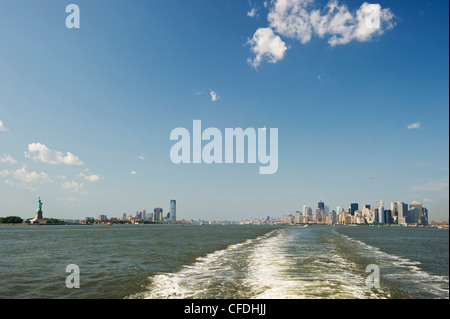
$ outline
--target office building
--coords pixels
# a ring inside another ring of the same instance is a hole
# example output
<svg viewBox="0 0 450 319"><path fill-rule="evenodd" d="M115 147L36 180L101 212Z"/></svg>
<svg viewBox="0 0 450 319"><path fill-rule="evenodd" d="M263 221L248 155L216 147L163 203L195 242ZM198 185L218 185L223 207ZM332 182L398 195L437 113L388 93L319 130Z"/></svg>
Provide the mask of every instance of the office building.
<svg viewBox="0 0 450 319"><path fill-rule="evenodd" d="M152 221L157 222L162 222L163 220L163 209L161 208L155 208L154 211L154 220Z"/></svg>
<svg viewBox="0 0 450 319"><path fill-rule="evenodd" d="M398 217L397 221L399 225L407 223L406 222L406 220L408 216L408 204L402 202L398 202L396 206L398 211Z"/></svg>
<svg viewBox="0 0 450 319"><path fill-rule="evenodd" d="M354 216L356 211L358 210L358 203L352 203L350 206L350 212L351 216Z"/></svg>
<svg viewBox="0 0 450 319"><path fill-rule="evenodd" d="M323 210L325 210L325 205L323 201L322 200L318 202L318 209Z"/></svg>
<svg viewBox="0 0 450 319"><path fill-rule="evenodd" d="M410 204L409 205L409 209L412 210L417 209L417 213L416 211L417 216L414 216L415 218L413 223L418 223L422 224L422 219L423 215L422 208L422 204L419 202L414 202Z"/></svg>
<svg viewBox="0 0 450 319"><path fill-rule="evenodd" d="M176 221L176 200L170 200L170 220L172 221Z"/></svg>
<svg viewBox="0 0 450 319"><path fill-rule="evenodd" d="M295 216L294 220L296 224L300 224L302 221L302 215L298 210L295 214Z"/></svg>
<svg viewBox="0 0 450 319"><path fill-rule="evenodd" d="M307 222L313 221L313 219L312 208L310 206L306 205L304 205L303 208L303 216L306 217Z"/></svg>

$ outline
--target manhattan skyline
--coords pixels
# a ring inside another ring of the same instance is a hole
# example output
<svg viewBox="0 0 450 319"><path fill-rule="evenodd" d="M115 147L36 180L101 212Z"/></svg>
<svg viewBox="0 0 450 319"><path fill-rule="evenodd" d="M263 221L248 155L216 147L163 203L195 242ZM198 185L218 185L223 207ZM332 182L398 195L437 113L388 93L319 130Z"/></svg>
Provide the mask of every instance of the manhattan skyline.
<svg viewBox="0 0 450 319"><path fill-rule="evenodd" d="M321 198L333 209L339 206L347 209L351 203L372 204L376 201L412 203L418 201L428 208L430 220L447 220L449 215L449 152L448 1L377 1L383 10L381 28L371 34L356 20L365 1L243 1L228 3L221 1L178 1L170 4L164 1L74 1L80 8L81 24L79 29L66 29L66 5L47 1L6 1L0 4L0 157L0 216L32 217L37 197L45 198L45 215L57 218L82 218L104 212L112 217L146 208L162 207L167 212L171 198L177 200L179 219L234 220L247 217L276 216L301 210L303 205L314 205ZM170 161L170 132L177 127L192 129L193 120L201 120L204 127L229 128L278 128L278 171L272 175L259 175L257 165L247 163L178 165ZM307 29L301 29L301 12L308 14ZM345 17L347 24L338 24Z"/></svg>

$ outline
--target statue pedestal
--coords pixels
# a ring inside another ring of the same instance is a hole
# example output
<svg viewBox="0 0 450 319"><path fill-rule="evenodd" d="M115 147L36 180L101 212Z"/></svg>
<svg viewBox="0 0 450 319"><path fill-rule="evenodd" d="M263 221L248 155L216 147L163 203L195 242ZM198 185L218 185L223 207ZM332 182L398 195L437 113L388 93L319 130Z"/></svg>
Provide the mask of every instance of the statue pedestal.
<svg viewBox="0 0 450 319"><path fill-rule="evenodd" d="M31 220L31 223L34 224L47 224L47 220L43 218L43 212L40 210L38 210L35 215L35 218Z"/></svg>
<svg viewBox="0 0 450 319"><path fill-rule="evenodd" d="M38 210L35 215L34 221L35 220L43 219L43 212L40 210Z"/></svg>

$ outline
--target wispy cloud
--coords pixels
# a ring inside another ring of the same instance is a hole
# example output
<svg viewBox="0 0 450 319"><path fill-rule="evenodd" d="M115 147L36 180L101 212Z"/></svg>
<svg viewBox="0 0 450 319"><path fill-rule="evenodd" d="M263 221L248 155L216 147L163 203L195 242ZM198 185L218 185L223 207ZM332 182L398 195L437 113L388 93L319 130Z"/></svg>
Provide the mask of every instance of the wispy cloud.
<svg viewBox="0 0 450 319"><path fill-rule="evenodd" d="M214 102L219 100L220 99L220 95L219 97L216 92L212 90L210 90L211 101Z"/></svg>
<svg viewBox="0 0 450 319"><path fill-rule="evenodd" d="M25 157L30 158L34 160L55 165L61 164L74 165L83 165L84 163L77 157L73 154L69 152L65 154L59 151L55 151L50 149L45 145L40 143L33 143L28 146L29 152L25 152Z"/></svg>
<svg viewBox="0 0 450 319"><path fill-rule="evenodd" d="M145 160L145 156L143 155L141 155L137 157L140 158L138 159Z"/></svg>
<svg viewBox="0 0 450 319"><path fill-rule="evenodd" d="M76 202L77 202L78 199L74 197L58 197L58 200L64 203L65 206L69 206Z"/></svg>
<svg viewBox="0 0 450 319"><path fill-rule="evenodd" d="M259 10L255 7L254 7L249 11L247 12L247 16L250 17L255 17L256 13L257 15L257 10Z"/></svg>
<svg viewBox="0 0 450 319"><path fill-rule="evenodd" d="M6 128L1 120L0 121L0 132L8 131L9 129Z"/></svg>
<svg viewBox="0 0 450 319"><path fill-rule="evenodd" d="M72 182L66 182L62 184L62 187L65 189L73 191L78 193L81 195L86 195L86 193L84 190L84 184L82 183L78 183L74 181L70 181Z"/></svg>
<svg viewBox="0 0 450 319"><path fill-rule="evenodd" d="M6 164L6 163L11 164L15 164L17 162L10 154L6 154L1 157L0 158L0 162Z"/></svg>
<svg viewBox="0 0 450 319"><path fill-rule="evenodd" d="M138 173L135 171L131 171L131 175L136 175Z"/></svg>
<svg viewBox="0 0 450 319"><path fill-rule="evenodd" d="M4 170L0 171L0 177L11 177L12 179L8 179L4 181L7 184L21 188L26 189L33 191L35 190L34 185L40 184L44 184L52 181L51 180L48 174L44 172L39 172L29 171L24 167L21 168L16 170Z"/></svg>
<svg viewBox="0 0 450 319"><path fill-rule="evenodd" d="M100 176L96 175L97 174L86 175L82 173L81 174L80 172L79 177L83 178L88 181L91 182L95 182L100 180Z"/></svg>
<svg viewBox="0 0 450 319"><path fill-rule="evenodd" d="M408 129L420 129L421 127L421 123L419 122L415 122L417 123L412 123L408 125L407 126Z"/></svg>
<svg viewBox="0 0 450 319"><path fill-rule="evenodd" d="M447 176L447 177L429 182L424 184L418 185L412 187L412 190L416 191L425 192L441 193L446 194L447 194L448 197L449 189L449 176Z"/></svg>

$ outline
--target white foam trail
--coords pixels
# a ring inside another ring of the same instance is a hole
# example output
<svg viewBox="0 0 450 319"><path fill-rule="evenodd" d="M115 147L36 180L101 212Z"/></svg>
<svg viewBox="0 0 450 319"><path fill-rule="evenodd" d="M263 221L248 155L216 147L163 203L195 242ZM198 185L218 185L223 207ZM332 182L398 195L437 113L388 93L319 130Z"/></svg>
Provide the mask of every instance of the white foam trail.
<svg viewBox="0 0 450 319"><path fill-rule="evenodd" d="M253 291L253 298L276 299L292 299L337 298L341 299L348 298L377 298L378 296L375 292L365 286L365 278L353 271L355 265L338 255L327 250L322 250L317 247L312 248L300 245L296 241L295 236L287 232L281 232L278 236L267 239L258 243L249 259L248 275L246 279L247 284ZM289 255L288 250L295 248L295 244L299 247L295 254Z"/></svg>
<svg viewBox="0 0 450 319"><path fill-rule="evenodd" d="M354 243L357 247L354 253L360 253L368 256L372 255L374 260L379 260L380 262L381 277L387 279L398 280L403 282L407 281L408 283L419 287L428 293L434 294L438 298L449 298L449 276L444 276L432 275L420 268L421 262L384 252L377 247L372 246L343 234L338 234L347 240ZM388 268L391 273L383 272L383 267Z"/></svg>
<svg viewBox="0 0 450 319"><path fill-rule="evenodd" d="M241 276L238 272L241 267L240 263L244 264L246 261L247 247L256 241L262 240L270 235L274 231L254 239L250 239L240 243L231 245L224 249L210 253L203 257L199 257L194 264L185 266L179 271L175 273L165 273L156 275L151 278L151 283L146 293L136 297L151 299L169 299L174 298L178 299L194 298L192 299L211 298L234 298L237 296L230 296L227 289L235 285L236 278Z"/></svg>

